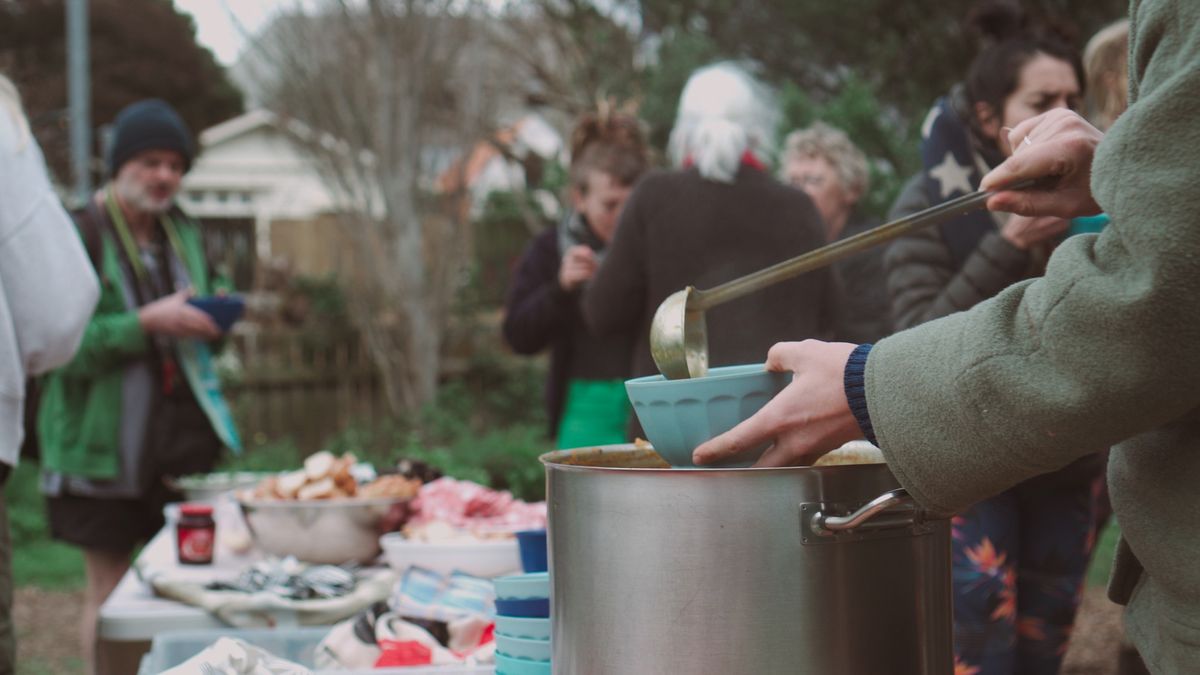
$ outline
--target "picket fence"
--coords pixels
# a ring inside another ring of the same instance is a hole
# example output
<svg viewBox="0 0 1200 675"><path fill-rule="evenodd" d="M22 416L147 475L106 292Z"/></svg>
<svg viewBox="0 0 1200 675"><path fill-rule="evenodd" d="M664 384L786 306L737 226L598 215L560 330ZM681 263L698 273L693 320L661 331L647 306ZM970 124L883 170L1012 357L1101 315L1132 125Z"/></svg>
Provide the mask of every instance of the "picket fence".
<svg viewBox="0 0 1200 675"><path fill-rule="evenodd" d="M353 333L336 338L321 339L292 329L256 329L234 331L232 341L240 366L226 381L224 388L243 436L250 445L289 439L303 451L310 452L320 448L334 434L353 424L374 424L388 414L378 377L364 342Z"/></svg>

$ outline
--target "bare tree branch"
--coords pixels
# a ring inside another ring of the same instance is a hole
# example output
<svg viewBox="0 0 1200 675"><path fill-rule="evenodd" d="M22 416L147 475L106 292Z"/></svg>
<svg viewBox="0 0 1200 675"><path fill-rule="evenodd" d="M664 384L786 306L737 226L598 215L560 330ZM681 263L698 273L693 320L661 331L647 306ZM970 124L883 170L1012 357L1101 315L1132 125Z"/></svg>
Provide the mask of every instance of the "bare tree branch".
<svg viewBox="0 0 1200 675"><path fill-rule="evenodd" d="M449 308L463 276L469 229L456 211L436 208L436 200L422 195L424 159L432 153L463 152L484 135L494 107L489 90L476 80L476 64L464 64L463 53L480 30L474 3L442 0L367 0L363 3L328 0L317 9L301 8L275 22L256 53L263 66L260 79L268 106L304 125L295 125L291 135L306 148L338 201L338 224L352 244L356 262L352 275L351 310L383 379L387 399L395 412L412 411L430 400L436 390L441 343Z"/></svg>

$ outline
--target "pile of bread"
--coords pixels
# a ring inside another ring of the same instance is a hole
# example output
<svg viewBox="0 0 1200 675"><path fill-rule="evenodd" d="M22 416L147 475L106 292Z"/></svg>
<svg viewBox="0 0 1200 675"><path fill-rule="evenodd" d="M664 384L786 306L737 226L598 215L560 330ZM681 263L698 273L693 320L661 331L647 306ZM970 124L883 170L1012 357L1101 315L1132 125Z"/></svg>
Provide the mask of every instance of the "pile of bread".
<svg viewBox="0 0 1200 675"><path fill-rule="evenodd" d="M353 497L362 498L386 498L401 499L415 497L422 484L421 480L397 475L385 475L363 485L358 484L353 471L358 459L351 453L346 453L338 457L327 451L321 451L307 458L302 469L265 478L247 495L253 500L324 500Z"/></svg>

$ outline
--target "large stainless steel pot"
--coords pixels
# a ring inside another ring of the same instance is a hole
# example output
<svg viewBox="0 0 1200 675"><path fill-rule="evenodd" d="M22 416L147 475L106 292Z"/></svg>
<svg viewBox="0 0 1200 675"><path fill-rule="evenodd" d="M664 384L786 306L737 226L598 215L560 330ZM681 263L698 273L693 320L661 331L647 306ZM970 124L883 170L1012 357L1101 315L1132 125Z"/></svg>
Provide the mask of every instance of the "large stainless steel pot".
<svg viewBox="0 0 1200 675"><path fill-rule="evenodd" d="M775 469L669 469L652 452L627 445L553 452L541 457L547 471L554 673L561 675L768 675L802 673L825 675L952 674L949 523L925 519L883 463Z"/></svg>

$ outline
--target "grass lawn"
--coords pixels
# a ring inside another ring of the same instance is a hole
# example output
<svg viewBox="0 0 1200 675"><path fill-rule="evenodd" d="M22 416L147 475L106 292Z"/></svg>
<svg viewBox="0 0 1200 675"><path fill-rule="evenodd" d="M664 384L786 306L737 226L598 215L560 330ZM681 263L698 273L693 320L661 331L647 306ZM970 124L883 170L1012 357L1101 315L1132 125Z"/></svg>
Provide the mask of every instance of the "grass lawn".
<svg viewBox="0 0 1200 675"><path fill-rule="evenodd" d="M20 464L7 483L5 491L8 508L9 525L12 538L14 586L32 586L54 590L83 588L85 581L82 555L80 549L50 540L43 498L38 489L39 469L36 464L25 462Z"/></svg>
<svg viewBox="0 0 1200 675"><path fill-rule="evenodd" d="M85 580L82 554L78 548L52 541L49 536L44 501L38 489L39 466L25 461L13 472L5 489L12 546L13 581L16 588L13 615L17 637L17 672L30 675L82 675L85 671L79 652L76 624Z"/></svg>
<svg viewBox="0 0 1200 675"><path fill-rule="evenodd" d="M1120 529L1115 520L1110 519L1108 524L1099 536L1093 552L1091 562L1088 569L1086 580L1088 586L1105 586L1108 581L1120 533Z"/></svg>

